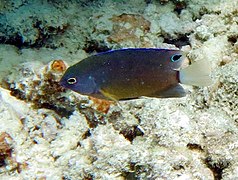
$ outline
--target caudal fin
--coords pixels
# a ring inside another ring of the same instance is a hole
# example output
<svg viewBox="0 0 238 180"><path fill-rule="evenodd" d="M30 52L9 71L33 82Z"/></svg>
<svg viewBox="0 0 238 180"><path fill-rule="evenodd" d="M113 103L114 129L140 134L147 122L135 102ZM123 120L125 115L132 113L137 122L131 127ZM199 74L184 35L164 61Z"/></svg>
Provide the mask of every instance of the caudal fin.
<svg viewBox="0 0 238 180"><path fill-rule="evenodd" d="M203 60L200 60L185 68L180 70L179 73L179 78L181 83L184 84L192 85L197 86L208 86L212 84L212 79L211 81L210 74L211 70L210 65L207 61Z"/></svg>

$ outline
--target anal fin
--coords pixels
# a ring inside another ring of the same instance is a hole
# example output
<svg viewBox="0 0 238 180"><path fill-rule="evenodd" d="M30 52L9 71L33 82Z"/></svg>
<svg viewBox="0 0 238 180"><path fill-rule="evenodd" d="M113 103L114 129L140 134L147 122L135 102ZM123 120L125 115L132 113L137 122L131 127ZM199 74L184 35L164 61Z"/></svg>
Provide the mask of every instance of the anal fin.
<svg viewBox="0 0 238 180"><path fill-rule="evenodd" d="M182 97L186 96L186 92L183 87L179 84L175 86L167 89L166 90L157 92L150 95L148 96L151 97L166 98L178 97Z"/></svg>
<svg viewBox="0 0 238 180"><path fill-rule="evenodd" d="M119 100L118 97L117 97L114 95L113 95L102 89L99 90L99 91L103 96L112 101L118 102L117 101Z"/></svg>

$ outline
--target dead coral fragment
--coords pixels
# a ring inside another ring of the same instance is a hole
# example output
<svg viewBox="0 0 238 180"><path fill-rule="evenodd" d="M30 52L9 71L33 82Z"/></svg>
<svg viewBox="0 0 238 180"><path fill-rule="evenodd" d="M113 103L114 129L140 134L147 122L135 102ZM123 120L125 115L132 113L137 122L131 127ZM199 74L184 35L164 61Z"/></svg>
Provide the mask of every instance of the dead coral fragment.
<svg viewBox="0 0 238 180"><path fill-rule="evenodd" d="M74 105L72 105L66 94L66 89L60 86L59 81L64 71L67 67L67 64L62 60L54 60L45 65L39 62L31 62L22 64L15 70L13 70L12 74L7 77L5 81L8 85L12 95L22 100L28 101L33 103L34 107L39 108L45 108L55 110L60 115L64 116L68 116L72 113L74 109Z"/></svg>
<svg viewBox="0 0 238 180"><path fill-rule="evenodd" d="M5 164L5 159L11 157L12 150L8 141L7 140L7 139L12 140L12 139L9 134L8 134L5 132L4 132L0 134L0 166L6 165Z"/></svg>
<svg viewBox="0 0 238 180"><path fill-rule="evenodd" d="M148 43L150 42L148 42L143 38L145 34L149 32L151 23L142 16L141 15L133 14L126 14L124 13L118 16L113 16L111 19L111 20L114 24L113 25L113 29L112 34L108 37L108 41L110 42L114 42L119 43L127 41L131 41L135 43L149 44Z"/></svg>
<svg viewBox="0 0 238 180"><path fill-rule="evenodd" d="M54 60L51 65L51 69L54 71L60 72L64 72L67 68L67 66L63 60Z"/></svg>
<svg viewBox="0 0 238 180"><path fill-rule="evenodd" d="M89 97L91 101L92 100L93 101L92 108L97 110L103 113L107 114L108 111L110 107L110 105L114 103L114 102L106 100L99 99L91 97Z"/></svg>
<svg viewBox="0 0 238 180"><path fill-rule="evenodd" d="M4 132L3 131L0 135L0 173L15 169L16 169L18 165L14 158L12 158L13 149L12 146L12 138L8 133Z"/></svg>

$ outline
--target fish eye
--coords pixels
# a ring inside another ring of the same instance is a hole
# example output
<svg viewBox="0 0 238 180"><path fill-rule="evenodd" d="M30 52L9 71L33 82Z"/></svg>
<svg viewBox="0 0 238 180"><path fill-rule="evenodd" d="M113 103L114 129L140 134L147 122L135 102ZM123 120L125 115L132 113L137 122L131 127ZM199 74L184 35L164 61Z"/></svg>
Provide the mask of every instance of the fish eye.
<svg viewBox="0 0 238 180"><path fill-rule="evenodd" d="M74 77L72 78L67 79L67 83L69 84L73 84L77 83L77 79Z"/></svg>
<svg viewBox="0 0 238 180"><path fill-rule="evenodd" d="M171 61L174 62L178 61L181 57L183 55L179 54L176 54L171 57Z"/></svg>

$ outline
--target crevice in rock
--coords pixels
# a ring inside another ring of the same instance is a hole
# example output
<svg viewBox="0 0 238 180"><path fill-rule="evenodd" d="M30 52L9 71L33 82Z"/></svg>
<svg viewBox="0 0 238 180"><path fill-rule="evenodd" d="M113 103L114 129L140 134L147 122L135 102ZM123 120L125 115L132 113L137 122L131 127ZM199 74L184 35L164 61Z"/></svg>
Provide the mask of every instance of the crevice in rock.
<svg viewBox="0 0 238 180"><path fill-rule="evenodd" d="M169 37L165 37L164 39L164 43L171 44L175 45L176 47L181 48L183 46L187 45L191 45L189 39L189 35L187 34L183 34L185 35L179 35L179 37L175 39Z"/></svg>
<svg viewBox="0 0 238 180"><path fill-rule="evenodd" d="M107 51L112 50L103 43L105 42L99 42L95 40L87 40L85 46L84 44L83 50L85 50L85 52L89 53L98 52L96 53L103 52Z"/></svg>
<svg viewBox="0 0 238 180"><path fill-rule="evenodd" d="M120 131L120 135L121 133L125 138L131 142L132 142L135 137L139 136L143 136L144 134L138 126L131 126L133 127L128 127Z"/></svg>
<svg viewBox="0 0 238 180"><path fill-rule="evenodd" d="M214 176L214 180L221 180L222 178L223 170L228 167L229 167L229 163L230 164L227 160L223 160L215 161L210 157L209 156L205 158L204 162L206 165L212 172Z"/></svg>

